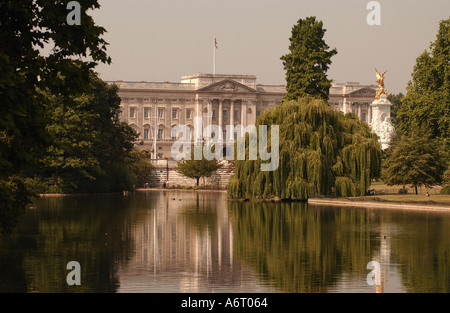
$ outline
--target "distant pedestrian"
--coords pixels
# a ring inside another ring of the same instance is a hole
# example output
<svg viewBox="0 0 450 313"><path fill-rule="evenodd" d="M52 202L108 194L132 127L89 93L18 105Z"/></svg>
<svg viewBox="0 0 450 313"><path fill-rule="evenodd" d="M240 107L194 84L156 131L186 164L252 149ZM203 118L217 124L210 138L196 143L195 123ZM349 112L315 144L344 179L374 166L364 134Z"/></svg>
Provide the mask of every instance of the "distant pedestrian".
<svg viewBox="0 0 450 313"><path fill-rule="evenodd" d="M163 181L163 187L165 190L166 186L166 181Z"/></svg>
<svg viewBox="0 0 450 313"><path fill-rule="evenodd" d="M426 193L427 197L430 197L430 195L428 191Z"/></svg>

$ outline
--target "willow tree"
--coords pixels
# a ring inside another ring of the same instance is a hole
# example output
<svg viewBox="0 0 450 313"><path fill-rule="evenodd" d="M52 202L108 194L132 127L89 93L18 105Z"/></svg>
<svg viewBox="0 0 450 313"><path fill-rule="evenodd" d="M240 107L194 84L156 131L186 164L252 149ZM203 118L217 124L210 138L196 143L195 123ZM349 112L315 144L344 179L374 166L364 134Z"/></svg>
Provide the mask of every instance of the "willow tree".
<svg viewBox="0 0 450 313"><path fill-rule="evenodd" d="M259 129L259 125L267 125L269 130L271 125L279 125L279 167L274 171L261 171L261 157L254 160L249 160L249 145L246 144L246 160L236 160L235 176L230 179L228 187L228 197L233 199L248 198L279 198L283 200L305 200L312 194L347 196L364 195L369 187L371 179L380 175L381 163L381 150L376 135L371 132L367 124L360 121L352 114L345 115L331 108L325 101L306 96L298 101L290 101L263 112L258 118L256 128ZM269 141L267 149L271 149Z"/></svg>

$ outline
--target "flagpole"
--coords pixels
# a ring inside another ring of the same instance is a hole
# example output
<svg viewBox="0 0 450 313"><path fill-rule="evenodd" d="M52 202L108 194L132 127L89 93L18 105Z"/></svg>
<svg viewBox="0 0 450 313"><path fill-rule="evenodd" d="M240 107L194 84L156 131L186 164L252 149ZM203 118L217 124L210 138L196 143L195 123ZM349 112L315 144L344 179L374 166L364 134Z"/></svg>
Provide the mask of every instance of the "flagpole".
<svg viewBox="0 0 450 313"><path fill-rule="evenodd" d="M216 70L216 43L215 34L214 32L213 48L213 74L215 74Z"/></svg>

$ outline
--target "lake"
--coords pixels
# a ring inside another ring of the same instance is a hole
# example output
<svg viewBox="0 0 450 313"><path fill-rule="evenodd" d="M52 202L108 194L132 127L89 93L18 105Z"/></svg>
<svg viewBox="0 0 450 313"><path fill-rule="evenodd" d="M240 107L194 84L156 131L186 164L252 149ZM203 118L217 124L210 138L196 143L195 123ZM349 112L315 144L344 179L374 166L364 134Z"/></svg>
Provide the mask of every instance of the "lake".
<svg viewBox="0 0 450 313"><path fill-rule="evenodd" d="M68 292L106 292L110 293L147 292L177 293L181 292L310 293L330 293L421 292L448 293L450 289L450 213L360 208L318 206L300 202L290 203L239 202L227 201L225 192L164 190L160 191L140 191L128 196L116 195L96 195L40 198L35 201L36 209L27 209L12 234L0 238L0 292ZM80 285L69 285L66 279L71 270L66 264L74 260L80 264ZM368 269L369 262L379 265ZM367 277L377 277L376 283Z"/></svg>

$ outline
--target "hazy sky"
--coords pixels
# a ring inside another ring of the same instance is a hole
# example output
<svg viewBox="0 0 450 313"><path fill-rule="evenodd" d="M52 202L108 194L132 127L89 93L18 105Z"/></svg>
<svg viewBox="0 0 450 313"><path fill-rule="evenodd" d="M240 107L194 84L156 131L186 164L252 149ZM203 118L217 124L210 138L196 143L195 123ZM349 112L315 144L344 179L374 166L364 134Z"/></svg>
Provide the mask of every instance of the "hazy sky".
<svg viewBox="0 0 450 313"><path fill-rule="evenodd" d="M450 0L379 0L381 7L381 26L369 26L365 20L370 11L365 8L370 0L173 0L100 0L101 8L92 12L96 22L108 31L105 38L110 44L108 52L114 62L110 65L101 65L96 69L104 80L154 81L159 82L164 81L179 82L181 76L196 73L213 73L213 33L215 32L219 48L216 52L216 74L256 74L258 84L285 84L285 74L280 57L287 53L292 26L301 18L314 16L323 21L326 31L325 40L331 48L337 48L338 54L332 58L332 64L327 76L337 82L357 81L363 84L375 84L374 67L381 71L388 70L385 82L388 92L404 92L417 58L435 39L438 29L439 21L450 17Z"/></svg>

